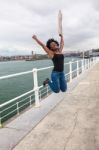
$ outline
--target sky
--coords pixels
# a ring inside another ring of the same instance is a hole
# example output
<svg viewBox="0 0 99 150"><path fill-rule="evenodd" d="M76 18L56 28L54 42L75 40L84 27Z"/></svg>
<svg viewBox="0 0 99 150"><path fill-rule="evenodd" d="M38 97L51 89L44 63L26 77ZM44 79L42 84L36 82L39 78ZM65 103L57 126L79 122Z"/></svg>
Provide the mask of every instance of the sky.
<svg viewBox="0 0 99 150"><path fill-rule="evenodd" d="M46 42L49 38L53 38L57 40L58 41L60 41L60 37L58 35L58 13L60 9L62 11L63 19L63 32L65 45L64 50L70 51L74 51L79 50L79 51L91 49L95 48L99 48L99 1L97 0L0 0L0 56L6 56L27 54L31 54L31 51L34 51L34 53L39 53L43 54L45 53L43 49L32 39L32 35L35 34L40 40L46 44Z"/></svg>

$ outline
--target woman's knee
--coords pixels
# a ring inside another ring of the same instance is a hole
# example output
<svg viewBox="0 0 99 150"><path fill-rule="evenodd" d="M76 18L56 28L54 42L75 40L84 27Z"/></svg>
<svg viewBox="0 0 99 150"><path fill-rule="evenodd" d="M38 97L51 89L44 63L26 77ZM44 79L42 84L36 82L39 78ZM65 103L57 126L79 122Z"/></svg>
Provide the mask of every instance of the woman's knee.
<svg viewBox="0 0 99 150"><path fill-rule="evenodd" d="M67 84L66 87L62 88L61 89L62 92L66 92L67 90Z"/></svg>
<svg viewBox="0 0 99 150"><path fill-rule="evenodd" d="M66 89L61 89L62 92L66 92L68 90Z"/></svg>
<svg viewBox="0 0 99 150"><path fill-rule="evenodd" d="M58 86L55 88L53 88L53 92L58 93L60 92L60 88Z"/></svg>
<svg viewBox="0 0 99 150"><path fill-rule="evenodd" d="M58 89L53 91L56 93L59 93L60 91L60 89Z"/></svg>

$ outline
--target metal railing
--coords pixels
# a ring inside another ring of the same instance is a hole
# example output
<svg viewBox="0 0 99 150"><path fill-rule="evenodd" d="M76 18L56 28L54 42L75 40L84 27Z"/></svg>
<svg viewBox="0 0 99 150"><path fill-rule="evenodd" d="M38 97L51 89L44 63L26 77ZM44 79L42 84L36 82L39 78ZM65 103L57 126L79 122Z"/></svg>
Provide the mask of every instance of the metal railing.
<svg viewBox="0 0 99 150"><path fill-rule="evenodd" d="M35 107L39 107L40 106L40 102L42 98L42 97L47 96L52 92L50 88L47 86L43 88L43 85L39 86L38 85L38 78L37 76L38 72L52 68L54 67L52 66L49 67L41 68L40 69L34 68L33 70L25 72L18 73L9 75L3 76L0 77L0 80L4 80L5 79L17 77L17 76L21 76L27 74L32 73L33 75L34 86L33 89L23 94L12 99L7 102L4 103L0 105L0 127L2 127L2 123L8 119L12 117L17 114L18 116L20 112L29 106L31 107L31 106L35 104ZM83 59L75 61L70 61L69 63L65 63L65 68L67 64L69 67L69 72L65 74L65 75L67 82L72 82L73 78L78 77L79 77L80 73L82 73L91 67L96 63L96 58L92 58L94 59ZM73 65L75 64L75 69L73 69Z"/></svg>

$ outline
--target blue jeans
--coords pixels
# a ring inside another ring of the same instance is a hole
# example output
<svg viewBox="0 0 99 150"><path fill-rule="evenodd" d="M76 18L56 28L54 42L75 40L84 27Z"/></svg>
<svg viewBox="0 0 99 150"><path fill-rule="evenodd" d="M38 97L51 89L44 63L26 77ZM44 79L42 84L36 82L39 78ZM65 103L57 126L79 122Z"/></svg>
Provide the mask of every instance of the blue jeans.
<svg viewBox="0 0 99 150"><path fill-rule="evenodd" d="M59 93L60 89L63 93L64 92L67 90L67 81L66 83L64 72L62 72L52 71L51 78L52 81L49 81L48 84L53 92L58 93Z"/></svg>

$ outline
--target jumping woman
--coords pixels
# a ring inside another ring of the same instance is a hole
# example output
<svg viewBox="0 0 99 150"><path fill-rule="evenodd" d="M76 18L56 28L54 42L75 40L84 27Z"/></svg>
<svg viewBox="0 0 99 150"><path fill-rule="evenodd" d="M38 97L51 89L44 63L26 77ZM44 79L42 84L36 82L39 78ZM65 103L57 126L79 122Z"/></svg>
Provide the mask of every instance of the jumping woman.
<svg viewBox="0 0 99 150"><path fill-rule="evenodd" d="M43 83L44 87L47 83L48 84L53 92L58 93L59 93L60 89L63 93L64 92L67 90L67 83L65 79L64 70L64 54L63 56L62 51L64 46L64 42L63 35L60 34L59 37L60 35L60 45L56 40L52 39L49 39L46 44L46 45L41 42L37 37L38 36L34 35L32 37L44 50L48 55L50 59L51 58L52 59L54 67L52 72L51 75L51 81L47 78Z"/></svg>

